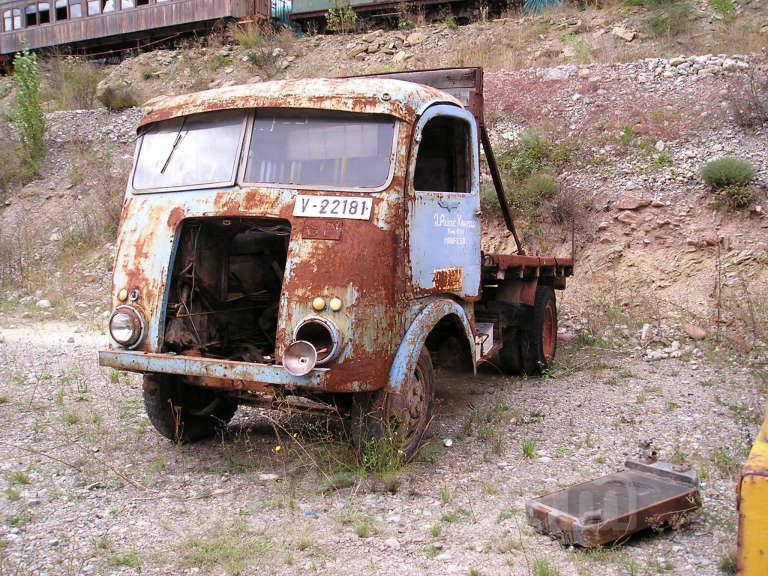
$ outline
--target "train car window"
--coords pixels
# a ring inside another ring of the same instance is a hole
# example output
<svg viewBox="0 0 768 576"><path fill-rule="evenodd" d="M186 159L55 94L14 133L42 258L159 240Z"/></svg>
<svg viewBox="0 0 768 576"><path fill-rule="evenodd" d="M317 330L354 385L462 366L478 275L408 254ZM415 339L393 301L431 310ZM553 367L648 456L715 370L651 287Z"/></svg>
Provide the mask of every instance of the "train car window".
<svg viewBox="0 0 768 576"><path fill-rule="evenodd" d="M134 0L122 0L121 5L121 9L124 10L130 8L134 8L135 6Z"/></svg>
<svg viewBox="0 0 768 576"><path fill-rule="evenodd" d="M22 29L22 16L21 9L17 8L13 8L13 26L14 30Z"/></svg>
<svg viewBox="0 0 768 576"><path fill-rule="evenodd" d="M56 0L55 5L55 17L56 21L60 21L68 19L67 0Z"/></svg>
<svg viewBox="0 0 768 576"><path fill-rule="evenodd" d="M7 10L3 12L3 32L7 32L12 30L12 23L11 10Z"/></svg>
<svg viewBox="0 0 768 576"><path fill-rule="evenodd" d="M25 26L30 27L28 26L33 26L37 25L37 11L35 5L27 5L25 8Z"/></svg>
<svg viewBox="0 0 768 576"><path fill-rule="evenodd" d="M88 5L88 15L92 15L99 14L100 12L100 0L88 0L87 7Z"/></svg>
<svg viewBox="0 0 768 576"><path fill-rule="evenodd" d="M102 12L107 13L107 12L111 12L115 10L115 5L114 0L102 0Z"/></svg>
<svg viewBox="0 0 768 576"><path fill-rule="evenodd" d="M137 0L137 5L147 5L149 4L149 0ZM163 0L158 0L161 1L165 1Z"/></svg>
<svg viewBox="0 0 768 576"><path fill-rule="evenodd" d="M69 6L69 14L72 19L78 18L82 18L82 6L79 0L70 1Z"/></svg>
<svg viewBox="0 0 768 576"><path fill-rule="evenodd" d="M47 2L40 2L38 5L39 19L39 23L42 24L50 23L51 19L50 4Z"/></svg>

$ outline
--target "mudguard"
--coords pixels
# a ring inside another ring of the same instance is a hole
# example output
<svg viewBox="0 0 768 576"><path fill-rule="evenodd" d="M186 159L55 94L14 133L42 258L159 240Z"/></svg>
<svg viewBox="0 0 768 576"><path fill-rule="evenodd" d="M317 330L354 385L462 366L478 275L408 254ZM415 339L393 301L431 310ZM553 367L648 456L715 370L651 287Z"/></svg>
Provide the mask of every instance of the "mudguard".
<svg viewBox="0 0 768 576"><path fill-rule="evenodd" d="M462 326L472 352L473 365L476 364L474 340L474 335L465 311L457 302L446 298L426 299L426 306L421 300L419 304L423 307L412 322L399 346L396 356L390 370L387 388L387 392L400 393L402 383L406 377L414 371L422 349L429 334L441 319L452 314L458 318Z"/></svg>

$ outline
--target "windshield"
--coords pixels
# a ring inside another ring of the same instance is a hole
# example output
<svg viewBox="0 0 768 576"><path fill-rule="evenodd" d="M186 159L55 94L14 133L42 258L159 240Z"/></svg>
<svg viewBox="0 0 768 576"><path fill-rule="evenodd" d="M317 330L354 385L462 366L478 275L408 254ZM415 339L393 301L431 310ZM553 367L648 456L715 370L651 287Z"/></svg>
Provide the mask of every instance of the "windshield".
<svg viewBox="0 0 768 576"><path fill-rule="evenodd" d="M153 124L141 137L133 180L133 188L141 190L231 183L234 179L234 174L245 115L242 110L198 114L177 118Z"/></svg>
<svg viewBox="0 0 768 576"><path fill-rule="evenodd" d="M394 136L395 121L393 117L308 111L256 110L244 178L246 182L318 187L347 188L377 188L386 184L389 178Z"/></svg>

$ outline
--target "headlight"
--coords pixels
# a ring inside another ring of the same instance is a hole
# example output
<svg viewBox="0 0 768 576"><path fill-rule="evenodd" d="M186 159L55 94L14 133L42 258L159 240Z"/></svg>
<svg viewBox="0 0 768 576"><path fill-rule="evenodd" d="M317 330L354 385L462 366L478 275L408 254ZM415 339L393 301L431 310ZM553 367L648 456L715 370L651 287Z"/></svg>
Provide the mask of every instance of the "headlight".
<svg viewBox="0 0 768 576"><path fill-rule="evenodd" d="M144 330L144 324L141 315L133 308L129 306L120 306L115 309L110 319L109 324L110 334L115 341L124 347L131 348L139 344L143 336Z"/></svg>
<svg viewBox="0 0 768 576"><path fill-rule="evenodd" d="M302 320L294 332L294 341L304 341L313 345L317 353L316 363L319 365L329 362L336 354L338 350L339 338L339 334L335 324L326 318L315 316L311 316Z"/></svg>

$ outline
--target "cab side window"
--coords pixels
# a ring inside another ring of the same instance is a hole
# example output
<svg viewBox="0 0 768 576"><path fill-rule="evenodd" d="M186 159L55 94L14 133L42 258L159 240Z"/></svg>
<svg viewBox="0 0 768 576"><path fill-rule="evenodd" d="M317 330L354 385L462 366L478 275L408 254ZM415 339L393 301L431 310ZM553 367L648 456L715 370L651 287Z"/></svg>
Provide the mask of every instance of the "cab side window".
<svg viewBox="0 0 768 576"><path fill-rule="evenodd" d="M414 176L414 188L419 191L454 192L466 193L470 191L470 151L469 144L470 130L466 122L458 118L447 116L438 116L427 122L422 131L422 138L419 144Z"/></svg>

